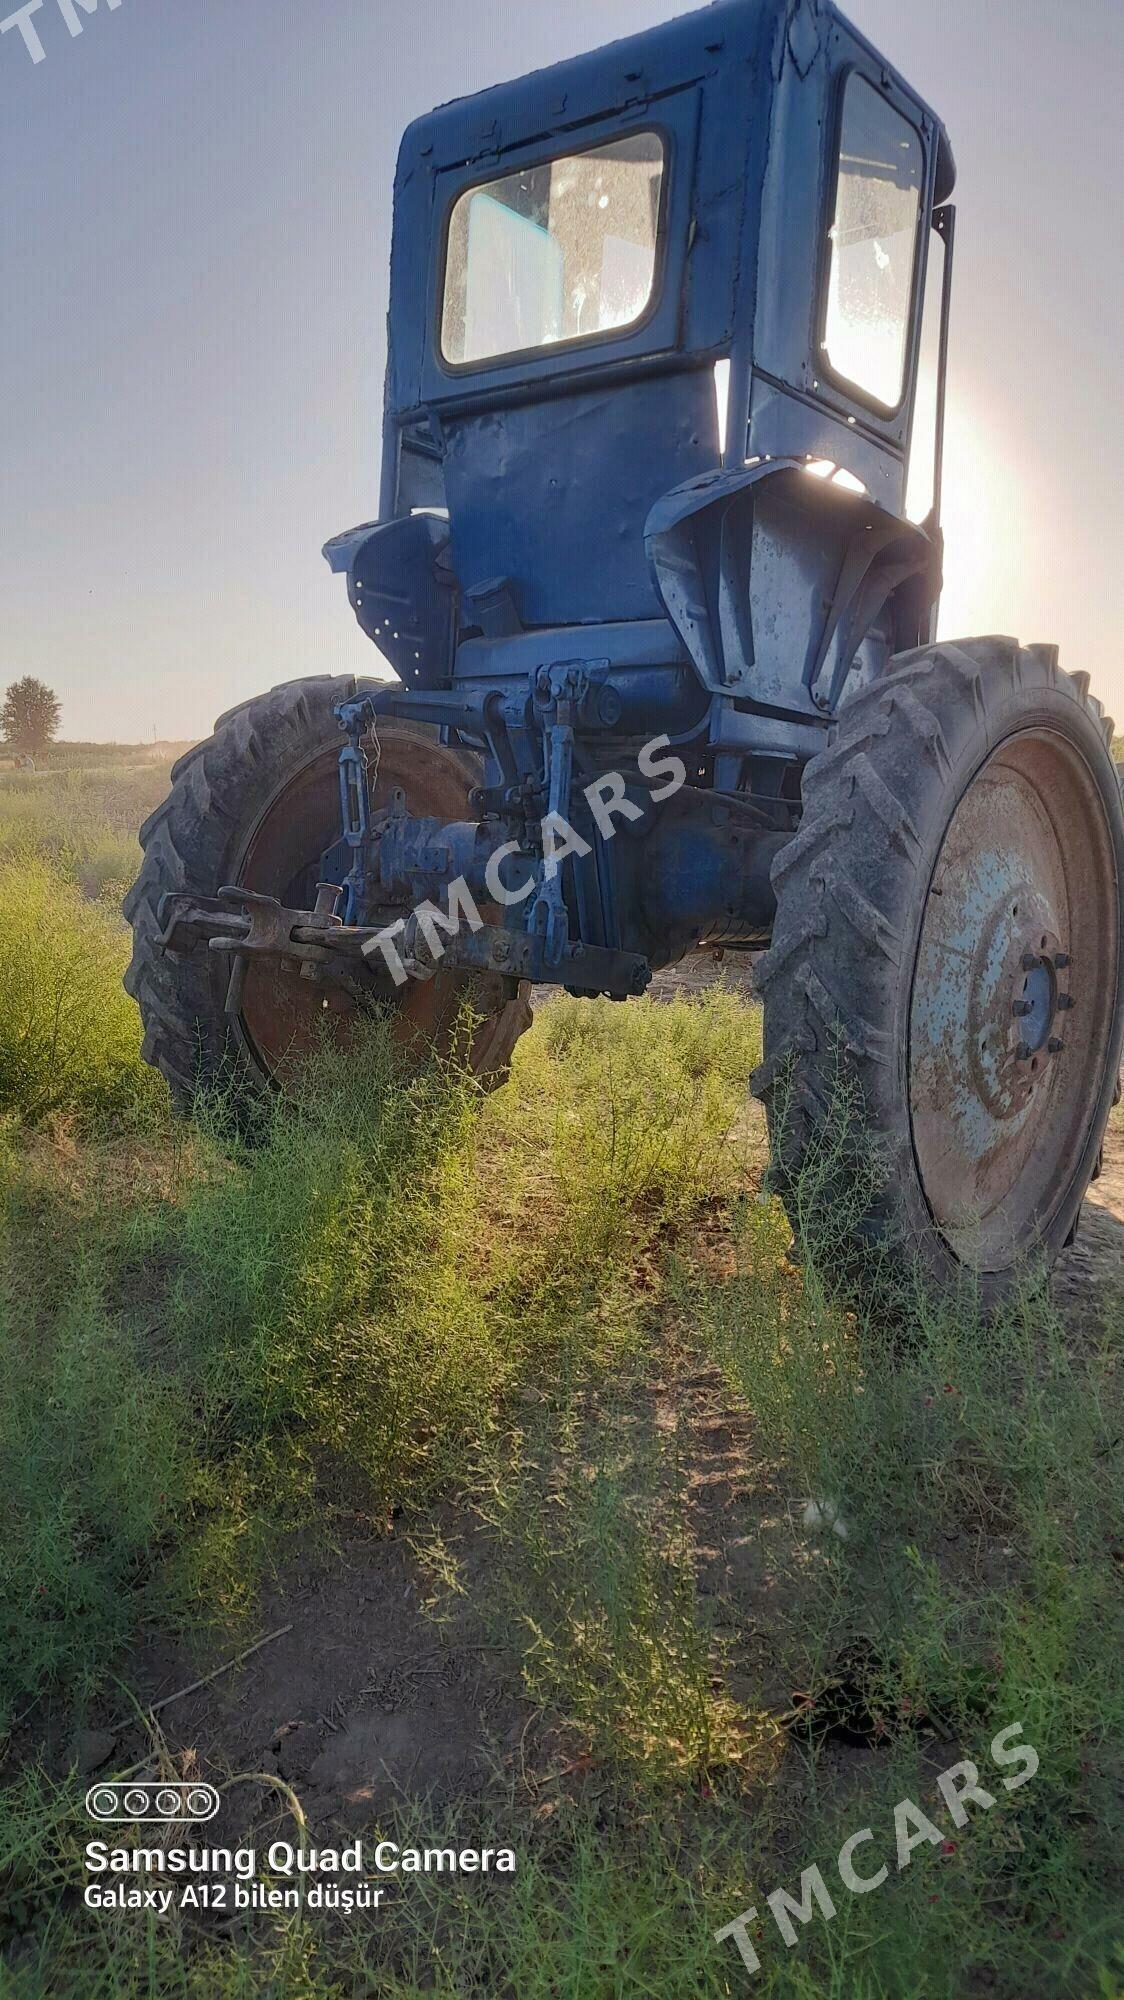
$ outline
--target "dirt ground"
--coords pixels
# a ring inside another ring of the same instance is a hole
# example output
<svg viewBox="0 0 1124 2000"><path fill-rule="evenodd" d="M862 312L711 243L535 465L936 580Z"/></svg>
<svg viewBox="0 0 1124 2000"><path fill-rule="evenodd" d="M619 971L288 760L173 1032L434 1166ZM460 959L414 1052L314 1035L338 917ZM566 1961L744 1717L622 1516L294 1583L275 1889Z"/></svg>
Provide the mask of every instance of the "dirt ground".
<svg viewBox="0 0 1124 2000"><path fill-rule="evenodd" d="M522 1696L518 1658L495 1644L476 1607L484 1598L491 1551L487 1532L466 1508L450 1503L427 1515L424 1524L396 1519L379 1541L365 1529L334 1548L292 1557L262 1606L258 1632L279 1635L198 1690L175 1700L158 1714L170 1755L183 1773L212 1779L224 1793L224 1818L208 1832L224 1839L288 1837L288 1807L275 1779L297 1792L314 1839L331 1844L372 1823L397 1798L427 1798L434 1813L448 1797L463 1799L502 1773L516 1794L541 1771L551 1725ZM756 1459L751 1418L733 1403L717 1370L684 1363L679 1375L650 1386L654 1417L674 1405L685 1429L699 1593L710 1598L717 1628L731 1641L731 1692L784 1708L789 1691L770 1685L769 1604L761 1535L768 1532L768 1484ZM1103 1175L1091 1191L1076 1243L1056 1268L1053 1290L1077 1336L1124 1284L1124 1112L1115 1112ZM142 1704L158 1703L218 1663L154 1636L128 1663L122 1678ZM424 1606L430 1588L409 1536L421 1526L455 1548L466 1592L453 1619L437 1628ZM119 1769L146 1754L140 1729L104 1730L104 1712L78 1742L85 1770ZM715 976L704 964L689 981L682 973L660 981L657 991L681 991ZM62 1765L74 1754L73 1738L60 1739L56 1753ZM231 1787L230 1779L254 1774L262 1781Z"/></svg>

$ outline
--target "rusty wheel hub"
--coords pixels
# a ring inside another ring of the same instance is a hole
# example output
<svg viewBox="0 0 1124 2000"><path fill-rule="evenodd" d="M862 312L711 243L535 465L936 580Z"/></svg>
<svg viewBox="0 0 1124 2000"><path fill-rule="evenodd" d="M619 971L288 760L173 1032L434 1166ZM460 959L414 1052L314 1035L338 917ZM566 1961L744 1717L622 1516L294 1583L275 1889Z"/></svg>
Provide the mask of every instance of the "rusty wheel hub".
<svg viewBox="0 0 1124 2000"><path fill-rule="evenodd" d="M1026 730L1000 746L973 779L953 814L929 890L914 971L909 1042L910 1111L916 1158L933 1218L962 1262L982 1271L1003 1270L1031 1250L1065 1194L1098 1100L1111 1028L1119 912L1109 823L1094 780L1078 751L1056 734Z"/></svg>

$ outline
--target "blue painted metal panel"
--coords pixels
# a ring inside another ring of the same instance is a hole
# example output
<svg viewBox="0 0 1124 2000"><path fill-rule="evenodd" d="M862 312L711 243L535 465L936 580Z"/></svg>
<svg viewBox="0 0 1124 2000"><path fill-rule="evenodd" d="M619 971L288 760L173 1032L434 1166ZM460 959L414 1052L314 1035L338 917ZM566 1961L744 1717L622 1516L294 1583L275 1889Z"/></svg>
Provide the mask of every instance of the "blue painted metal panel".
<svg viewBox="0 0 1124 2000"><path fill-rule="evenodd" d="M717 462L717 419L712 375L698 371L635 378L607 388L444 420L445 476L452 531L452 562L464 590L494 575L513 579L515 603L525 623L546 625L656 617L661 610L644 553L643 530L649 509L665 491Z"/></svg>
<svg viewBox="0 0 1124 2000"><path fill-rule="evenodd" d="M883 444L825 405L821 399L797 395L759 373L753 374L749 434L754 456L765 458L793 457L829 461L856 476L880 505L900 513L904 496L904 463L895 455L887 452Z"/></svg>
<svg viewBox="0 0 1124 2000"><path fill-rule="evenodd" d="M480 638L464 640L458 650L455 669L457 681L490 681L532 677L541 664L571 657L589 663L606 658L614 668L654 667L687 664L690 657L669 622L662 618L587 625L575 631L572 627L544 628L496 639Z"/></svg>

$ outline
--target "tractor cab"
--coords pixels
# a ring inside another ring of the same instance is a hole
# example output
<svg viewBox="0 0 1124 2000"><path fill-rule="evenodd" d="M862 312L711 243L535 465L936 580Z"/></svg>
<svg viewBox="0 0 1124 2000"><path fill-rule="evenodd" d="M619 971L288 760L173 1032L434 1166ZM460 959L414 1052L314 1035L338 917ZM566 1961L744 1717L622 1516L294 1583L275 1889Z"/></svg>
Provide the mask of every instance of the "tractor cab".
<svg viewBox="0 0 1124 2000"><path fill-rule="evenodd" d="M720 0L714 5L608 48L434 111L406 131L396 181L381 524L338 539L325 553L349 576L355 612L410 692L507 677L563 642L525 637L567 630L567 651L636 668L689 666L676 720L689 726L708 710L707 752L724 759L724 782L739 783L737 711L775 719L778 752L796 756L813 744L849 677L858 686L894 649L925 634L939 583L937 394L926 384L927 527L905 519L933 223L950 244L951 151L939 122L916 94L833 8L808 0ZM938 276L929 319L939 327L948 288Z"/></svg>

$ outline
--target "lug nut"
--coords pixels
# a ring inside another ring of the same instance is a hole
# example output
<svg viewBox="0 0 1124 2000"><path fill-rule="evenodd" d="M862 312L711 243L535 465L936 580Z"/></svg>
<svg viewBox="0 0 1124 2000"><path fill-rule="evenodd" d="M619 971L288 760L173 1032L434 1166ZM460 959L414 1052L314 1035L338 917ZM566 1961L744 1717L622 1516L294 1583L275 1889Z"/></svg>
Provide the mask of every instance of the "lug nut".
<svg viewBox="0 0 1124 2000"><path fill-rule="evenodd" d="M1058 1037L1051 1037L1047 1043L1048 1052L1055 1055L1063 1052L1065 1045Z"/></svg>
<svg viewBox="0 0 1124 2000"><path fill-rule="evenodd" d="M1024 1041L1020 1041L1015 1050L1016 1059L1020 1061L1025 1061L1030 1059L1033 1052L1030 1045Z"/></svg>
<svg viewBox="0 0 1124 2000"><path fill-rule="evenodd" d="M1067 994L1058 995L1057 1007L1059 1011L1070 1011L1075 1005L1075 1000L1072 994Z"/></svg>
<svg viewBox="0 0 1124 2000"><path fill-rule="evenodd" d="M1025 1017L1032 1013L1033 1009L1032 1003L1027 999L1014 1001L1012 1010L1015 1017Z"/></svg>
<svg viewBox="0 0 1124 2000"><path fill-rule="evenodd" d="M1060 952L1054 955L1053 963L1056 970L1064 970L1068 968L1071 962L1069 954L1065 952Z"/></svg>
<svg viewBox="0 0 1124 2000"><path fill-rule="evenodd" d="M1039 962L1036 955L1028 951L1023 954L1021 962L1022 969L1027 972L1035 969Z"/></svg>

